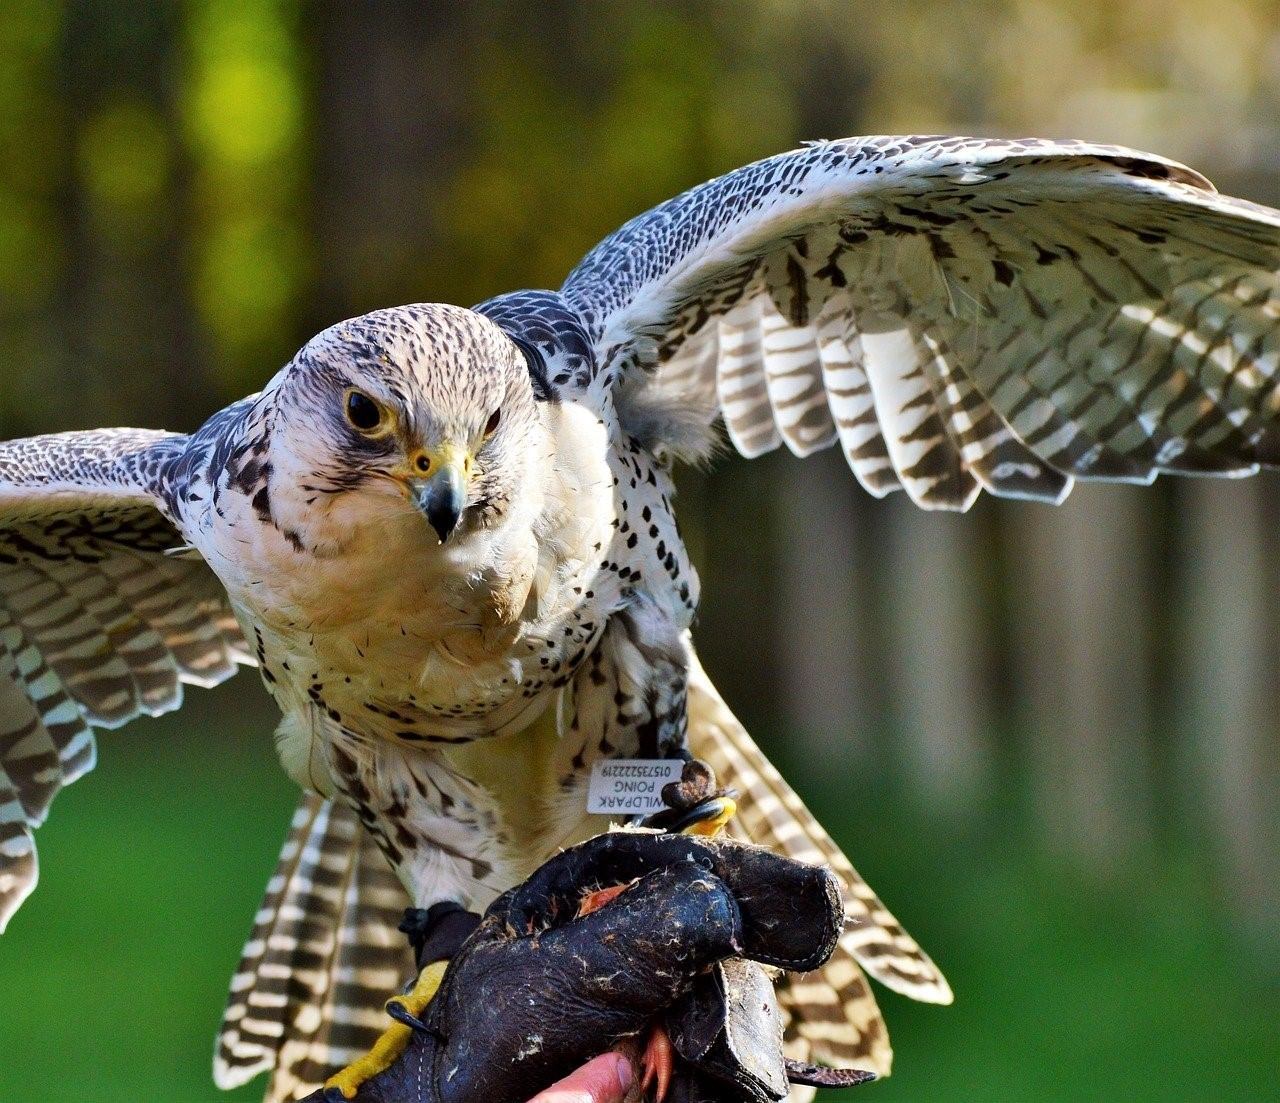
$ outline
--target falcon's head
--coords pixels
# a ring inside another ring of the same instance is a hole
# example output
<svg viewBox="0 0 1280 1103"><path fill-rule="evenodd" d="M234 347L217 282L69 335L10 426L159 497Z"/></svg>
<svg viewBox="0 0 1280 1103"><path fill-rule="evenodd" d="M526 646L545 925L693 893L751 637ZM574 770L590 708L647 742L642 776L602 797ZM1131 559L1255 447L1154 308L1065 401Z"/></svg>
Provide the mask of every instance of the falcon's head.
<svg viewBox="0 0 1280 1103"><path fill-rule="evenodd" d="M439 304L421 304L380 310L333 326L310 340L270 387L278 413L271 426L273 482L279 483L281 454L288 457L293 481L304 497L297 505L303 537L325 541L324 523L428 525L441 545L498 524L519 504L541 501L537 482L547 450L526 361L518 346L492 321L468 309Z"/></svg>

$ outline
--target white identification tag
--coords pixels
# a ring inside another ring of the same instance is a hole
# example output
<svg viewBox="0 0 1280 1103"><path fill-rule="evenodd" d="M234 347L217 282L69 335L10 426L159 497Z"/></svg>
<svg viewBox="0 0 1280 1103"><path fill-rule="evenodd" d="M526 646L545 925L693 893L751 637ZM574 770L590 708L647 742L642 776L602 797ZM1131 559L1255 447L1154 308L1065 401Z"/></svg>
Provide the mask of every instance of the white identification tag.
<svg viewBox="0 0 1280 1103"><path fill-rule="evenodd" d="M665 808L661 795L664 786L681 778L684 762L678 760L622 759L597 759L592 766L588 794L587 813L625 816L650 814Z"/></svg>

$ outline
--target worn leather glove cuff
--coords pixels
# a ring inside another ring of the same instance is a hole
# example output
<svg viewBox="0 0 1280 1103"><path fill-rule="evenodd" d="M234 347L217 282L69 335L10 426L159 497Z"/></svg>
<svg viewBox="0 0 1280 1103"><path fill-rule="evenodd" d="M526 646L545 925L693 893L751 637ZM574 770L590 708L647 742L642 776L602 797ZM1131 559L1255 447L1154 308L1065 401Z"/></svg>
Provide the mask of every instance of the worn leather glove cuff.
<svg viewBox="0 0 1280 1103"><path fill-rule="evenodd" d="M430 909L408 908L397 929L405 934L414 952L416 966L420 971L432 962L451 960L480 923L482 917L454 902L444 902L433 905Z"/></svg>

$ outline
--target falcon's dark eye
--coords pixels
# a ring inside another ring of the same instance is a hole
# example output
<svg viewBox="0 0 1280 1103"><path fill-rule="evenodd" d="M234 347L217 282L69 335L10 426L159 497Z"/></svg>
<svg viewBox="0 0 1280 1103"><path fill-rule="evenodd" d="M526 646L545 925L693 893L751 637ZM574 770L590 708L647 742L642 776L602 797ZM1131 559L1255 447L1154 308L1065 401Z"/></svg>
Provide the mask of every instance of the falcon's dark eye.
<svg viewBox="0 0 1280 1103"><path fill-rule="evenodd" d="M347 392L345 402L345 415L352 426L364 433L370 433L380 428L384 421L384 413L382 407L367 395L360 391L352 389Z"/></svg>
<svg viewBox="0 0 1280 1103"><path fill-rule="evenodd" d="M485 436L489 436L495 431L499 424L501 419L501 410L497 409L492 413L487 422L484 430Z"/></svg>

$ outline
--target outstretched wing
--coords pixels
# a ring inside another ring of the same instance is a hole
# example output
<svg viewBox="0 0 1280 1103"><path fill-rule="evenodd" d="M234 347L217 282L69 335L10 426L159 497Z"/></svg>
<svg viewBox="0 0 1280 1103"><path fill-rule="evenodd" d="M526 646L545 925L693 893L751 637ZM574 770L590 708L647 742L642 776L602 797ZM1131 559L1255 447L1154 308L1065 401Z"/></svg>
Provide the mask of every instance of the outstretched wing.
<svg viewBox="0 0 1280 1103"><path fill-rule="evenodd" d="M163 462L186 438L136 429L64 434L0 443L0 931L38 879L33 829L42 823L57 791L91 769L96 759L93 729L117 727L142 714L157 715L180 706L183 683L211 686L231 675L236 663L250 660L220 584L202 560L171 556L184 542L156 505Z"/></svg>
<svg viewBox="0 0 1280 1103"><path fill-rule="evenodd" d="M982 488L1002 496L1060 501L1077 477L1149 482L1161 471L1239 475L1279 462L1277 363L1280 358L1280 212L1217 194L1206 179L1177 163L1129 150L1071 142L958 138L876 137L821 143L765 160L706 183L632 221L596 247L569 277L561 292L586 319L597 353L596 377L581 382L611 390L625 424L678 454L688 448L690 409L719 413L737 450L753 457L784 443L799 456L839 442L857 478L875 496L903 487L921 507L967 509Z"/></svg>

